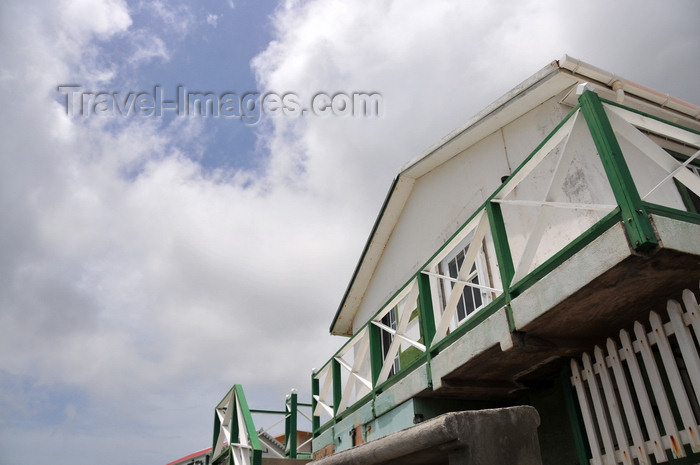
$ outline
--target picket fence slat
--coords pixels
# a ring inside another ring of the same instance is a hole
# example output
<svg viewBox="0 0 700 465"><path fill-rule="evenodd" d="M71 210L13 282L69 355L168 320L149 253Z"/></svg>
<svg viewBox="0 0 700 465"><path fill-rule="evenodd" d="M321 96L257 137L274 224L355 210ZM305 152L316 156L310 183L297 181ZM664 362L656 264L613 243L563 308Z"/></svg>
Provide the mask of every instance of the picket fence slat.
<svg viewBox="0 0 700 465"><path fill-rule="evenodd" d="M635 409L634 404L621 361L619 352L616 343L609 337L606 345L610 359L610 364L612 368L616 384L618 388L623 407L631 433L633 445L634 455L639 461L640 465L649 465L649 461L647 456L646 447L638 417Z"/></svg>
<svg viewBox="0 0 700 465"><path fill-rule="evenodd" d="M696 453L700 451L700 429L693 406L700 406L700 358L699 354L700 328L700 307L693 292L686 290L682 294L683 305L671 299L667 304L668 322L664 324L660 315L652 311L649 315L649 332L641 321L634 322L634 338L624 329L619 332L619 342L608 338L604 349L596 345L592 355L584 353L579 361L571 360L571 382L576 392L592 457L590 463L594 465L632 464L649 465L653 455L655 463L668 463L667 450L674 459L686 457L684 446Z"/></svg>

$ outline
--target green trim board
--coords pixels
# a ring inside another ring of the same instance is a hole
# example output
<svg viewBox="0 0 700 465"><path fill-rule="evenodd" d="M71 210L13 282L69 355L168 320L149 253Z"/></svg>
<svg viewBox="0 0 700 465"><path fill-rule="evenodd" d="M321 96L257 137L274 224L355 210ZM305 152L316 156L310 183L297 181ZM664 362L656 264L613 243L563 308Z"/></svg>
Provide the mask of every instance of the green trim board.
<svg viewBox="0 0 700 465"><path fill-rule="evenodd" d="M314 414L318 405L317 397L320 395L320 382L315 376L316 373L314 372L311 377L312 390L311 407L312 438L318 437L316 432L320 429L320 417Z"/></svg>
<svg viewBox="0 0 700 465"><path fill-rule="evenodd" d="M375 325L369 325L370 363L370 367L372 378L372 385L376 386L383 364L383 357L381 343L381 329Z"/></svg>
<svg viewBox="0 0 700 465"><path fill-rule="evenodd" d="M235 384L216 406L215 413L214 430L212 452L216 449L217 441L221 432L221 422L216 411L221 403L232 395L231 403L234 410L231 421L231 440L229 445L217 456L212 458L212 464L221 463L233 463L233 451L234 443L241 443L240 434L246 434L250 443L251 465L261 465L262 461L262 449L246 398L243 389L241 385ZM245 431L239 431L239 423L233 415L236 415L240 411L243 417L243 424Z"/></svg>
<svg viewBox="0 0 700 465"><path fill-rule="evenodd" d="M511 292L510 290L515 271L506 228L500 204L489 201L486 204L486 211L488 215L493 240L502 284L506 307L506 314L508 319L508 323L511 331L515 331L515 323L510 306Z"/></svg>
<svg viewBox="0 0 700 465"><path fill-rule="evenodd" d="M297 394L296 392L292 392L287 400L286 405L288 412L285 412L285 456L293 459L297 459L297 423L298 403Z"/></svg>
<svg viewBox="0 0 700 465"><path fill-rule="evenodd" d="M560 377L566 401L568 413L573 433L579 465L589 465L591 455L587 440L580 407L574 394L571 382L571 369L565 368L562 372Z"/></svg>
<svg viewBox="0 0 700 465"><path fill-rule="evenodd" d="M697 213L679 210L655 204L647 203L645 201L645 207L649 213L674 219L685 222L696 224L700 224L700 214Z"/></svg>
<svg viewBox="0 0 700 465"><path fill-rule="evenodd" d="M598 95L586 89L579 97L582 112L591 134L604 168L614 195L622 213L626 232L632 246L636 250L649 250L659 245L652 226L644 209L641 198L638 192L612 127L608 119Z"/></svg>
<svg viewBox="0 0 700 465"><path fill-rule="evenodd" d="M436 330L434 316L434 311L432 303L430 284L429 276L419 272L417 276L419 289L418 300L418 305L420 313L419 320L421 327L421 333L426 347L429 347L433 340Z"/></svg>
<svg viewBox="0 0 700 465"><path fill-rule="evenodd" d="M331 362L331 370L332 370L331 374L333 383L332 387L333 391L333 407L334 415L337 416L338 414L338 408L342 400L342 387L341 366L334 356Z"/></svg>

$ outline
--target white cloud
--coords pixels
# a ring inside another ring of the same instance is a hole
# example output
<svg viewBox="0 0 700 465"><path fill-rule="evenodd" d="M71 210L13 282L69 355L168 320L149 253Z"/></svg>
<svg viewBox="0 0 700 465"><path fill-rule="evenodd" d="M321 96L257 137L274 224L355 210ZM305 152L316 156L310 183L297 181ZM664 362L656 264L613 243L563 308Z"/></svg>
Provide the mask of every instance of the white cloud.
<svg viewBox="0 0 700 465"><path fill-rule="evenodd" d="M564 52L697 103L692 44L700 43L690 20L697 11L695 4L682 4L675 10L646 15L657 3L621 1L607 6L605 15L596 1L582 12L557 2L522 2L506 7L493 2L409 1L360 4L322 0L284 3L275 15L276 38L253 64L262 87L308 97L319 91L378 91L384 96L385 116L377 119L321 118L274 119L261 126L261 145L269 156L261 173L204 170L196 161L207 136L203 121L181 119L167 125L138 118L114 125L98 119L71 120L54 100L58 83L119 80L150 59L172 60L161 29L132 30L128 7L121 1L98 2L8 2L1 7L1 42L24 45L2 49L1 94L8 111L0 113L0 236L5 244L0 250L0 372L18 380L31 379L40 391L65 387L92 396L82 404L70 398L56 413L59 432L52 439L30 432L55 445L63 458L75 454L61 440L93 461L101 447L110 447L111 463L124 463L162 442L164 452L147 456L156 462L176 458L179 452L169 449L187 437L209 441L211 408L233 382L244 383L255 400L294 387L308 394L310 370L327 360L342 341L326 336L328 326L389 183L399 167L504 92ZM189 33L194 15L188 6L161 1L148 6L167 29ZM98 44L123 41L129 32L139 59L128 65L101 62ZM0 406L31 402L16 383L0 400ZM30 444L27 435L15 429L0 440L0 451L11 443ZM640 62L640 43L649 59L664 64L659 67ZM141 428L154 443L145 442L127 431ZM670 29L680 33L672 37L661 33ZM127 458L128 443L136 445Z"/></svg>
<svg viewBox="0 0 700 465"><path fill-rule="evenodd" d="M208 13L206 17L206 23L212 26L215 27L217 26L220 15L212 14L213 13Z"/></svg>
<svg viewBox="0 0 700 465"><path fill-rule="evenodd" d="M152 32L143 29L132 31L128 36L128 41L131 45L131 50L127 57L127 61L133 66L137 66L155 59L158 59L164 62L170 60L170 54L164 40Z"/></svg>
<svg viewBox="0 0 700 465"><path fill-rule="evenodd" d="M141 3L140 7L151 12L162 21L165 28L170 29L177 32L181 35L186 35L191 29L195 22L193 14L189 5L185 3L181 3L173 0L154 0Z"/></svg>

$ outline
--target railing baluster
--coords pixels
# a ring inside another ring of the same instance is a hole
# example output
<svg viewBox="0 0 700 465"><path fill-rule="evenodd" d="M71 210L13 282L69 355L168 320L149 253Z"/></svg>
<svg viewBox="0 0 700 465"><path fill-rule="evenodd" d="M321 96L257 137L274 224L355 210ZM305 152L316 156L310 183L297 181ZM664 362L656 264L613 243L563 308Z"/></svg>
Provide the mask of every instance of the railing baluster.
<svg viewBox="0 0 700 465"><path fill-rule="evenodd" d="M690 402L683 386L683 382L679 371L662 322L659 316L656 312L650 312L650 321L656 341L663 363L683 424L685 430L690 436L690 444L693 452L700 452L700 441L698 437L698 426L695 420Z"/></svg>
<svg viewBox="0 0 700 465"><path fill-rule="evenodd" d="M595 432L594 420L584 384L583 374L580 369L577 360L571 360L572 383L575 387L586 431L591 432ZM592 456L593 465L603 465L600 446L597 435L589 433L587 436Z"/></svg>
<svg viewBox="0 0 700 465"><path fill-rule="evenodd" d="M651 444L651 448L654 452L654 456L657 462L662 463L667 461L663 443L653 412L651 403L637 358L633 343L627 330L621 330L619 334L624 355L624 359L627 363L637 398Z"/></svg>
<svg viewBox="0 0 700 465"><path fill-rule="evenodd" d="M620 353L615 342L609 337L606 346L610 359L610 364L613 372L615 383L619 392L625 414L632 438L634 451L636 457L641 465L649 465L645 442L642 433L641 428L634 404L624 371L620 359ZM622 351L626 350L623 347Z"/></svg>
<svg viewBox="0 0 700 465"><path fill-rule="evenodd" d="M587 380L594 408L595 414L598 420L598 424L603 443L605 450L603 460L606 465L616 465L615 451L611 434L608 425L606 411L603 405L601 395L590 356L585 352L582 359L584 367L583 376Z"/></svg>
<svg viewBox="0 0 700 465"><path fill-rule="evenodd" d="M676 426L668 399L665 392L660 374L650 346L646 331L643 325L639 322L635 322L634 329L639 347L639 352L641 353L652 390L662 421L668 442L664 441L664 446L671 449L674 458L686 457L682 445L681 438Z"/></svg>
<svg viewBox="0 0 700 465"><path fill-rule="evenodd" d="M594 356L600 377L606 403L617 442L617 449L619 450L623 464L632 465L632 459L627 440L622 411L619 408L603 351L598 345L594 350ZM614 450L610 453L613 457L616 455Z"/></svg>

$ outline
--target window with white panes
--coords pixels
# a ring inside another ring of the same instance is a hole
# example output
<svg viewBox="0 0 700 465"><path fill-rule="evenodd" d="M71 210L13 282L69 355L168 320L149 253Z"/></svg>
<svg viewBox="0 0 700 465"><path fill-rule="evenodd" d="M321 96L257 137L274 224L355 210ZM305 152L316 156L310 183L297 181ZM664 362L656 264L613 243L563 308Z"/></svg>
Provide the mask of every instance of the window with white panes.
<svg viewBox="0 0 700 465"><path fill-rule="evenodd" d="M441 275L452 279L440 279L439 291L443 312L446 307L453 289L459 280L465 284L458 302L455 316L452 326L458 325L476 311L492 301L492 293L483 287L490 287L490 282L487 270L486 259L482 243L475 260L468 273L464 279L458 279L460 271L464 264L465 257L473 235L469 236L439 263L437 272Z"/></svg>

